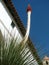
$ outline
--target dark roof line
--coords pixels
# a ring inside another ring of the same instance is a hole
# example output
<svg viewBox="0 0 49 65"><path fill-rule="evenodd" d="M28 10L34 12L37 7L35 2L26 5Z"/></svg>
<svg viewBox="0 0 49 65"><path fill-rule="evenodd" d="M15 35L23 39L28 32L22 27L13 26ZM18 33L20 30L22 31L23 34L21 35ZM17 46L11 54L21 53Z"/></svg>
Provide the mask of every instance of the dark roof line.
<svg viewBox="0 0 49 65"><path fill-rule="evenodd" d="M18 13L17 13L15 8L11 0L3 0L8 9L16 22L16 23L18 26L23 36L24 36L26 31L22 23L22 20L21 22L19 15L18 17ZM37 53L35 48L34 47L29 37L28 42L29 40L28 44L32 54L33 54L35 58L39 64L39 65L43 65Z"/></svg>

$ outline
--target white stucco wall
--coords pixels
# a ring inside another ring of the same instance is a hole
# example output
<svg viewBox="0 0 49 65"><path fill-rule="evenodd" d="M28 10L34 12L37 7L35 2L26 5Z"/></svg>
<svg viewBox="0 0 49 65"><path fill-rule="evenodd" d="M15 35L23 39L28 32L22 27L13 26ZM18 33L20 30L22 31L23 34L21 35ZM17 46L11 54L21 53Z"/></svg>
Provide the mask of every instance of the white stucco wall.
<svg viewBox="0 0 49 65"><path fill-rule="evenodd" d="M11 19L11 17L9 16L9 13L7 13L6 9L4 7L0 1L0 29L4 37L5 36L6 37L6 36L10 36L10 34L12 35L13 38L15 34L15 39L17 37L17 34L19 38L21 38L21 35L19 34L18 28L16 27L15 28L12 28L11 23L12 23L12 21L14 21L13 18ZM2 23L4 23L2 24ZM3 25L4 24L4 26ZM6 26L4 27L4 26ZM6 29L8 29L6 30ZM8 32L9 31L9 33ZM9 34L9 33L11 33ZM1 23L2 22L2 23ZM6 27L6 28L5 28ZM8 30L8 31L7 30Z"/></svg>
<svg viewBox="0 0 49 65"><path fill-rule="evenodd" d="M48 63L48 64L49 65L49 61L49 60L47 60L43 60L43 65L47 65L46 62L47 61Z"/></svg>

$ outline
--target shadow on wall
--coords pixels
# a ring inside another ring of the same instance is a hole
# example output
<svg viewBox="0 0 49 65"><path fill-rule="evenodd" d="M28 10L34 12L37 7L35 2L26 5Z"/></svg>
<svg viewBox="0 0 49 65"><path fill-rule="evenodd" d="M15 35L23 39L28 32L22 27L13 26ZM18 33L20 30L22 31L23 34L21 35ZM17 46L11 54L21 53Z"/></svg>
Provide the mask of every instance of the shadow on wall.
<svg viewBox="0 0 49 65"><path fill-rule="evenodd" d="M0 31L0 41L3 40L4 40L1 30Z"/></svg>

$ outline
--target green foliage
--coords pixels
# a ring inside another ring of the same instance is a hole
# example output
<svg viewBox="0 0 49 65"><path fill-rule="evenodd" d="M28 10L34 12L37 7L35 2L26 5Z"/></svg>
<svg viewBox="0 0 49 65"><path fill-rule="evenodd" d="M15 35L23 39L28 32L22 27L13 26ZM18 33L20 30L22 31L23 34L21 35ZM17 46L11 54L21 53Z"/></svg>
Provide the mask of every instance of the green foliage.
<svg viewBox="0 0 49 65"><path fill-rule="evenodd" d="M0 65L34 65L32 61L33 61L33 59L31 60L27 60L30 58L31 54L29 54L30 50L26 51L28 46L27 45L26 43L24 46L22 42L22 44L18 44L17 41L12 39L13 40L8 41L10 42L5 41L7 42L1 41L0 42Z"/></svg>

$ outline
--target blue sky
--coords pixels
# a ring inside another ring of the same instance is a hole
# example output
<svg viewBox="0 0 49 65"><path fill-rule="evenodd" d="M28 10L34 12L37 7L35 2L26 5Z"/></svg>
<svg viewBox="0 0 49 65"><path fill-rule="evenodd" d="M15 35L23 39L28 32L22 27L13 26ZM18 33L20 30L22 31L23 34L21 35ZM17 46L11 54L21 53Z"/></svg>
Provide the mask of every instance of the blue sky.
<svg viewBox="0 0 49 65"><path fill-rule="evenodd" d="M13 3L16 9L16 10L18 13L25 27L26 27L27 19L27 12L26 11L28 4L30 4L32 8L31 22L31 24L30 37L35 47L36 48L37 48L38 53L41 58L42 58L46 55L49 56L49 0L12 0Z"/></svg>

